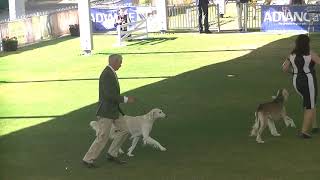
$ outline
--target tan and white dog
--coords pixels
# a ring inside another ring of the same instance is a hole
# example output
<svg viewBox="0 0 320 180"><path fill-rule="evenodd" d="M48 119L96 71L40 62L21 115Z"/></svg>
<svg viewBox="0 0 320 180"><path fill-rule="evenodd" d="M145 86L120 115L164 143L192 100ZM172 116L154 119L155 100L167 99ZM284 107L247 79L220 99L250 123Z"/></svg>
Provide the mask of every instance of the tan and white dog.
<svg viewBox="0 0 320 180"><path fill-rule="evenodd" d="M288 99L289 94L287 90L285 89L280 89L275 97L273 97L273 101L265 103L259 105L255 113L255 122L252 128L251 135L252 136L256 136L256 139L257 143L264 143L264 142L261 137L263 131L268 124L268 126L270 131L273 136L280 136L275 126L274 121L281 119L283 119L287 127L289 126L294 127L296 127L293 120L289 117L287 116L285 107L285 103Z"/></svg>
<svg viewBox="0 0 320 180"><path fill-rule="evenodd" d="M166 148L164 147L157 141L151 137L150 138L150 133L152 129L154 123L157 119L166 117L166 115L161 109L157 108L151 110L151 111L144 115L138 116L126 116L128 115L123 116L116 120L118 124L120 124L121 128L131 134L132 144L128 151L127 155L131 157L134 156L132 153L136 146L141 136L143 137L143 140L144 144L149 144L153 146L154 148L158 148L162 151L166 151ZM92 121L91 120L90 125L98 134L99 129L99 125L96 121ZM113 139L116 135L118 129L113 125L112 126L110 134L110 138ZM120 147L119 153L124 153L122 149Z"/></svg>

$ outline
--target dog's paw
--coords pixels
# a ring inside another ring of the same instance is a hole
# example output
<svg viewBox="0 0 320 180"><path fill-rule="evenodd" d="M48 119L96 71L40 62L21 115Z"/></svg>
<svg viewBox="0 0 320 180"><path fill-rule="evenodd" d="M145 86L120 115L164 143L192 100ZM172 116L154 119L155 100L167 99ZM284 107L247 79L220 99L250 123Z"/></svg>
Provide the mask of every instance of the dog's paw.
<svg viewBox="0 0 320 180"><path fill-rule="evenodd" d="M257 143L262 144L265 142L262 140L257 140Z"/></svg>
<svg viewBox="0 0 320 180"><path fill-rule="evenodd" d="M296 128L296 125L293 123L291 123L291 127Z"/></svg>
<svg viewBox="0 0 320 180"><path fill-rule="evenodd" d="M253 131L252 131L249 136L257 136L257 132Z"/></svg>
<svg viewBox="0 0 320 180"><path fill-rule="evenodd" d="M264 143L264 142L259 135L256 139L256 142L259 143Z"/></svg>
<svg viewBox="0 0 320 180"><path fill-rule="evenodd" d="M128 151L127 156L132 157L134 157L134 155L129 152Z"/></svg>
<svg viewBox="0 0 320 180"><path fill-rule="evenodd" d="M119 152L121 154L125 153L124 152L120 147Z"/></svg>
<svg viewBox="0 0 320 180"><path fill-rule="evenodd" d="M272 135L277 137L282 135L278 133L273 133Z"/></svg>
<svg viewBox="0 0 320 180"><path fill-rule="evenodd" d="M90 125L93 130L98 131L99 127L98 129L98 122L96 121L91 121L89 125Z"/></svg>
<svg viewBox="0 0 320 180"><path fill-rule="evenodd" d="M160 147L161 152L162 151L166 151L167 149L164 147Z"/></svg>
<svg viewBox="0 0 320 180"><path fill-rule="evenodd" d="M286 119L285 118L285 122L284 120L286 127L289 127L291 123Z"/></svg>

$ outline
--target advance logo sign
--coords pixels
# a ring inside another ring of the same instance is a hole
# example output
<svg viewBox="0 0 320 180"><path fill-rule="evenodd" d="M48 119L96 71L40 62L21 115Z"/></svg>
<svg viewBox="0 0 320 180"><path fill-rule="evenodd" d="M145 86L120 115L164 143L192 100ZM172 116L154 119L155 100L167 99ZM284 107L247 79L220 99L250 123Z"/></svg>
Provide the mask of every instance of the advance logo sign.
<svg viewBox="0 0 320 180"><path fill-rule="evenodd" d="M261 27L262 31L279 31L284 30L307 31L310 24L311 25L313 29L314 26L314 31L320 31L319 14L317 13L307 13L310 12L310 7L314 7L312 6L288 6L276 5L272 5L270 6L262 6L261 12L262 14L262 22Z"/></svg>
<svg viewBox="0 0 320 180"><path fill-rule="evenodd" d="M92 27L94 32L101 32L112 31L116 30L115 22L116 22L117 13L119 9L120 8L108 9L103 9L91 8L91 15ZM134 22L138 20L137 9L136 7L126 7L124 8L131 22Z"/></svg>

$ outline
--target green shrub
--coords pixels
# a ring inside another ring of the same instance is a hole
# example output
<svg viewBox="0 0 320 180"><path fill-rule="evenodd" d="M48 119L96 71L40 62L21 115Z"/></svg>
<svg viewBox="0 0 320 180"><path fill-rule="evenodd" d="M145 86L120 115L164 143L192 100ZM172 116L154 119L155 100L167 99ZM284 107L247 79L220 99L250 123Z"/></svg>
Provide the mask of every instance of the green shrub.
<svg viewBox="0 0 320 180"><path fill-rule="evenodd" d="M80 36L80 32L79 25L77 24L73 24L75 25L69 25L69 29L70 33L71 36L75 36L79 37Z"/></svg>
<svg viewBox="0 0 320 180"><path fill-rule="evenodd" d="M8 36L2 39L3 52L4 51L16 51L18 47L18 42L17 37L15 37L9 38Z"/></svg>

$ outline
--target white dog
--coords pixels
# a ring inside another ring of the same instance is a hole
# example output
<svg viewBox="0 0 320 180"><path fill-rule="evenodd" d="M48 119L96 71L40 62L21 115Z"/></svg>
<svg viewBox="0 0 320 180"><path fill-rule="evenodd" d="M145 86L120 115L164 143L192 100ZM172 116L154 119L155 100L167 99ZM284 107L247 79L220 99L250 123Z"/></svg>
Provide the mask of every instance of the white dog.
<svg viewBox="0 0 320 180"><path fill-rule="evenodd" d="M149 144L154 146L152 147L158 148L162 151L166 151L166 148L164 147L158 142L154 139L150 137L150 133L152 129L154 123L156 119L162 118L166 118L166 114L160 109L157 108L153 109L148 113L144 115L138 116L132 117L134 116L124 116L120 117L117 121L123 121L119 124L125 124L122 128L126 130L131 134L132 144L128 151L127 155L131 157L134 156L132 153L136 146L141 136L143 137L143 140L144 144ZM96 121L92 121L91 120L90 125L96 132L98 134L99 129L99 125ZM110 138L113 139L116 134L117 129L113 124L111 130L110 134ZM123 153L122 149L120 147L119 153Z"/></svg>

